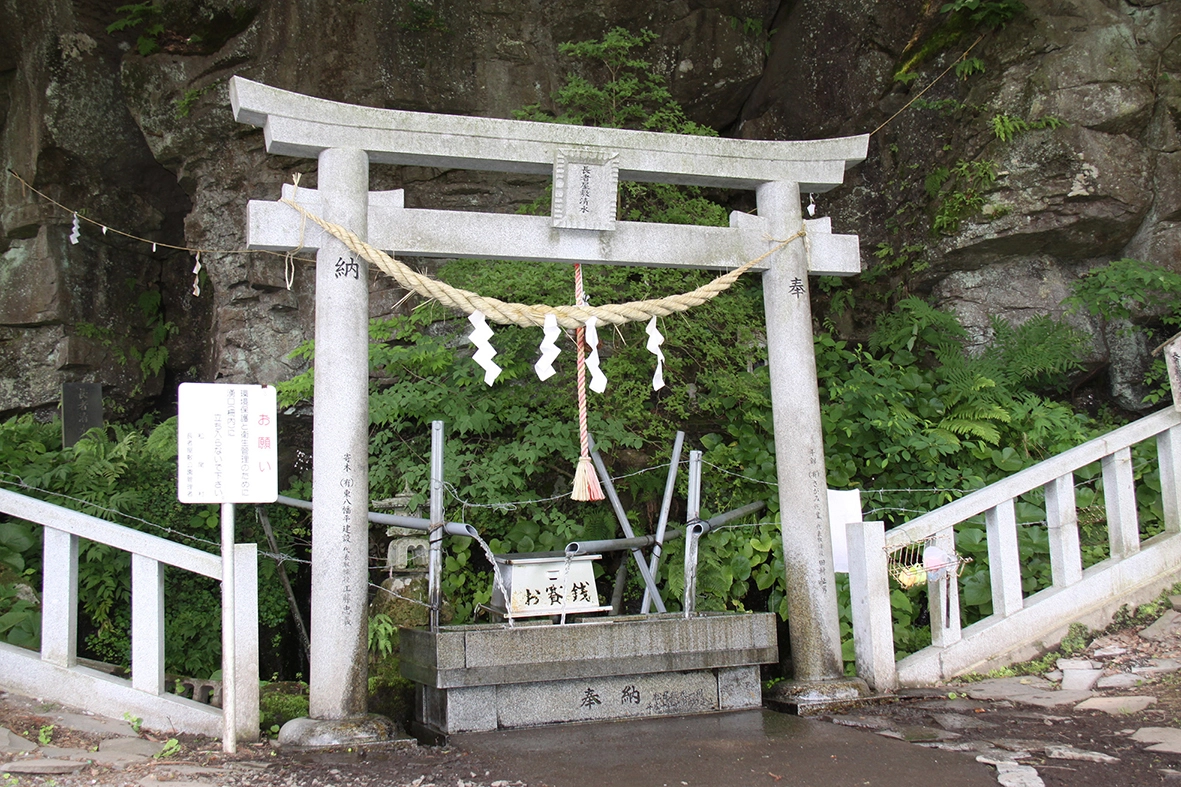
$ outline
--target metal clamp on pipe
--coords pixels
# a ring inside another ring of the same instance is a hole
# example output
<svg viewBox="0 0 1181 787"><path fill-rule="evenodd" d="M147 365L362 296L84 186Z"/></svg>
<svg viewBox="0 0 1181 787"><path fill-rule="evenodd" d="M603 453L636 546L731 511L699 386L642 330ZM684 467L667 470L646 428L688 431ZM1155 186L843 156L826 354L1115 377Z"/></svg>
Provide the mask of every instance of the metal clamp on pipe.
<svg viewBox="0 0 1181 787"><path fill-rule="evenodd" d="M382 525L402 527L427 532L431 531L431 524L430 519L374 512L370 511L367 516L369 522ZM471 538L475 538L478 533L472 525L447 521L442 528L445 535ZM310 502L280 495L277 499L277 503L310 511L314 505Z"/></svg>
<svg viewBox="0 0 1181 787"><path fill-rule="evenodd" d="M762 510L765 506L764 501L756 501L731 511L723 513L708 520L694 519L687 523L685 530L686 545L684 565L684 579L685 591L683 605L686 619L695 611L698 554L700 537L714 529L735 520Z"/></svg>

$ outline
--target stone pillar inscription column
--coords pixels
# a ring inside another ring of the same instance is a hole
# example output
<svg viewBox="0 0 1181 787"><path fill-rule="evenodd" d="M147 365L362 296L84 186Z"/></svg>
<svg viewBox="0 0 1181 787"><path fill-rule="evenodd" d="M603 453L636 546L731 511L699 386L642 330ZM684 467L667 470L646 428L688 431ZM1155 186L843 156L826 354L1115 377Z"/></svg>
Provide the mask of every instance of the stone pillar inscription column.
<svg viewBox="0 0 1181 787"><path fill-rule="evenodd" d="M796 681L807 682L836 679L843 676L838 616L828 516L825 467L808 286L808 266L803 240L793 242L773 256L763 281L782 538L784 545L790 640ZM785 239L802 228L798 183L772 182L759 186L756 193L758 215L768 220L772 238Z"/></svg>
<svg viewBox="0 0 1181 787"><path fill-rule="evenodd" d="M368 361L368 264L328 234L317 253L313 457L312 577L309 687L310 715L313 719L338 720L362 717L367 713L367 661ZM367 236L368 190L368 157L365 151L353 149L326 149L318 158L318 184L325 219L348 228L362 238Z"/></svg>

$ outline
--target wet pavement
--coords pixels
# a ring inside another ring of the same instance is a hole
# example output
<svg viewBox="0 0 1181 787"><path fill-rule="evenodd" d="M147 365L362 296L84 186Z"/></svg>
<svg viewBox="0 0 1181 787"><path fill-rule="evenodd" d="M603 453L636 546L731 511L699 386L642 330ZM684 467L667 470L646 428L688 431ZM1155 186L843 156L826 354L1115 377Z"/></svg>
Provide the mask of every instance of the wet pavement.
<svg viewBox="0 0 1181 787"><path fill-rule="evenodd" d="M884 786L935 783L968 787L1097 787L1181 783L1181 610L1173 609L1151 624L1104 632L1068 657L1038 661L1038 674L1013 675L900 691L896 695L803 717L762 710L655 719L606 722L455 735L443 747L391 746L302 750L268 741L243 746L237 755L223 755L216 740L182 736L181 746L168 749L167 734L140 734L127 723L0 691L0 783L47 787L156 787L164 781L196 787L294 787L346 784L352 787L585 787L688 787L694 785Z"/></svg>
<svg viewBox="0 0 1181 787"><path fill-rule="evenodd" d="M453 735L450 743L510 770L516 778L533 785L556 787L599 787L604 784L643 787L674 787L697 785L791 785L795 787L860 787L864 785L945 784L960 787L997 787L997 770L975 760L975 754L935 750L818 720L761 710L691 717L597 723L584 725Z"/></svg>

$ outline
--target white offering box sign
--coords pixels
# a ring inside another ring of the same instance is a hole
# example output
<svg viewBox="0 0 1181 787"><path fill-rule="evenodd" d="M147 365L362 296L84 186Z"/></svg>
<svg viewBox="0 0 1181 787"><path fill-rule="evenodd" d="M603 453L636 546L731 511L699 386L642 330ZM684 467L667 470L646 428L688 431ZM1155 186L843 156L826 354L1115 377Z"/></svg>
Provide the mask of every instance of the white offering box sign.
<svg viewBox="0 0 1181 787"><path fill-rule="evenodd" d="M513 617L527 617L578 614L609 611L611 606L600 606L593 570L593 561L600 559L602 555L579 555L567 561L564 552L547 553L520 553L495 556L511 603L509 611ZM495 582L490 608L502 615L505 611L504 596Z"/></svg>
<svg viewBox="0 0 1181 787"><path fill-rule="evenodd" d="M277 500L277 465L276 391L272 386L186 383L179 386L178 444L178 499L183 503L268 503Z"/></svg>

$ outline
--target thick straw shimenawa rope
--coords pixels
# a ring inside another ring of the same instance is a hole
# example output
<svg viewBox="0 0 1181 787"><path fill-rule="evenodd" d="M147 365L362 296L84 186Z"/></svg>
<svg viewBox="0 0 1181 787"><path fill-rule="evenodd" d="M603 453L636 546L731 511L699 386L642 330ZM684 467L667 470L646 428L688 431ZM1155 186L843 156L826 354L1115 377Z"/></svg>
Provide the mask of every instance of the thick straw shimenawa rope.
<svg viewBox="0 0 1181 787"><path fill-rule="evenodd" d="M554 314L560 326L567 329L576 329L584 326L588 317L595 316L601 322L617 325L685 311L708 301L726 290L742 275L771 255L795 240L806 236L803 229L777 244L766 252L723 275L692 291L663 298L597 306L579 305L564 306L530 305L506 302L454 287L415 271L391 256L363 241L348 229L320 218L292 200L284 199L280 201L296 210L342 242L348 248L395 279L402 287L468 314L479 311L493 322L528 327L542 327L547 314Z"/></svg>

